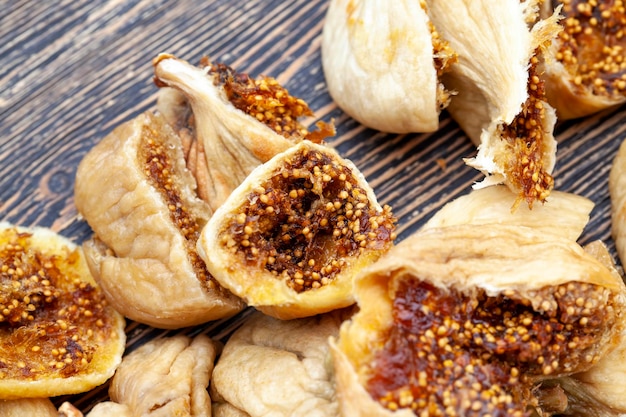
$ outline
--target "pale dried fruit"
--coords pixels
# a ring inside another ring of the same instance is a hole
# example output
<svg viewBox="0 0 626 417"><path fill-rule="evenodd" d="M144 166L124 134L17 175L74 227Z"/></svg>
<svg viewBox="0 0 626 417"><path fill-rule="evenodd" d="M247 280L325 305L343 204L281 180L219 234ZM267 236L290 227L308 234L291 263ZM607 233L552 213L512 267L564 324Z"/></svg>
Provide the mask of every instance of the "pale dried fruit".
<svg viewBox="0 0 626 417"><path fill-rule="evenodd" d="M81 248L65 238L46 228L22 228L2 222L0 226L0 353L0 399L46 397L84 392L104 383L110 378L121 361L125 346L124 318L110 306L91 276Z"/></svg>
<svg viewBox="0 0 626 417"><path fill-rule="evenodd" d="M303 116L311 116L312 113L304 101L293 97L272 78L265 77L255 80L222 64L215 64L204 58L199 68L169 54L160 54L154 61L155 82L161 87L167 86L176 90L179 94L167 90L160 104L171 124L186 127L197 147L194 164L198 166L194 171L199 188L198 193L214 212L238 185L244 180L253 169L305 138L320 141L326 136L334 134L333 126L319 123L320 131L310 132L297 120ZM180 92L188 102L191 112L186 111ZM193 116L192 123L185 119L189 115Z"/></svg>
<svg viewBox="0 0 626 417"><path fill-rule="evenodd" d="M530 206L536 201L545 201L553 187L554 182L551 174L555 163L556 143L553 133L556 118L554 109L546 102L543 82L538 71L539 57L544 49L560 30L556 15L536 23L529 30L529 25L538 18L537 1L516 1L480 2L464 0L427 1L431 20L458 56L458 60L443 77L444 85L456 93L447 110L478 147L478 155L465 161L488 176L478 186L505 183L519 198Z"/></svg>
<svg viewBox="0 0 626 417"><path fill-rule="evenodd" d="M182 335L178 335L167 338L155 339L145 344L125 357L111 383L109 394L112 401L124 405L130 409L133 415L158 416L165 417L175 415L197 417L210 415L210 407L211 401L207 391L217 352L217 345L205 335L199 335L192 338Z"/></svg>
<svg viewBox="0 0 626 417"><path fill-rule="evenodd" d="M179 138L161 116L147 112L119 126L86 154L78 167L75 186L75 205L95 233L95 237L85 242L84 247L91 271L113 306L128 318L157 327L168 328L188 326L233 315L244 307L242 301L220 286L208 272L195 247L200 232L210 217L210 208L196 196L194 178L186 168Z"/></svg>
<svg viewBox="0 0 626 417"><path fill-rule="evenodd" d="M558 234L569 238L574 241L578 239L589 221L589 217L594 205L592 201L584 197L569 193L558 191L553 191L548 198L546 204L530 208L523 206L511 210L517 198L503 184L475 190L444 205L421 229L452 226L462 224L508 224L525 226L548 233Z"/></svg>
<svg viewBox="0 0 626 417"><path fill-rule="evenodd" d="M538 401L539 391L549 381L589 370L620 344L625 323L626 288L619 274L599 261L570 239L520 226L490 224L454 226L420 232L403 241L355 279L355 290L360 311L341 326L339 340L330 344L335 362L338 394L343 415L359 416L468 415L488 415L527 416L533 408L540 416L544 405Z"/></svg>
<svg viewBox="0 0 626 417"><path fill-rule="evenodd" d="M609 190L611 202L611 224L612 236L615 242L618 255L623 264L626 264L626 141L623 141L620 146L614 158L609 177Z"/></svg>
<svg viewBox="0 0 626 417"><path fill-rule="evenodd" d="M225 414L229 410L237 410L243 414L252 417L271 415L276 417L283 416L329 417L340 415L335 394L334 378L328 343L328 337L338 335L339 325L352 314L350 309L336 311L319 316L290 320L279 320L256 312L228 340L213 373L211 388L215 414Z"/></svg>
<svg viewBox="0 0 626 417"><path fill-rule="evenodd" d="M559 119L568 119L585 116L626 102L626 10L623 1L543 0L545 14L552 13L553 8L562 5L560 13L563 17L560 23L564 29L553 43L542 67L546 81L546 94L551 105L555 107Z"/></svg>
<svg viewBox="0 0 626 417"><path fill-rule="evenodd" d="M439 76L448 70L455 58L447 43L439 35L430 21L424 1L332 0L329 5L324 24L322 43L322 60L325 78L330 95L342 110L365 126L387 132L401 133L412 132L429 132L438 129L440 111L449 104L450 94L439 80Z"/></svg>
<svg viewBox="0 0 626 417"><path fill-rule="evenodd" d="M620 383L626 375L626 333L623 328L621 333L616 335L612 343L616 347L604 356L587 371L542 382L540 389L536 391L539 403L544 412L545 416L557 415L562 416L578 416L585 417L591 415L601 417L614 417L623 416L626 411L626 388ZM600 241L594 241L584 247L585 251L597 259L617 276L619 276L613 259L606 246Z"/></svg>
<svg viewBox="0 0 626 417"><path fill-rule="evenodd" d="M96 404L86 416L87 417L107 417L111 416L120 417L133 417L132 412L124 405L109 401ZM84 417L83 413L72 404L68 402L64 402L59 408L58 413L58 417L80 417ZM54 416L57 417L57 414Z"/></svg>
<svg viewBox="0 0 626 417"><path fill-rule="evenodd" d="M49 398L23 398L25 399L5 400L0 400L0 415L4 417L58 417L57 410Z"/></svg>
<svg viewBox="0 0 626 417"><path fill-rule="evenodd" d="M207 390L218 350L218 346L205 335L198 335L193 338L180 334L175 336L151 340L126 356L111 382L109 393L111 401L98 403L86 417L112 416L129 417L133 416L162 417L180 416L189 417L209 417L211 413L211 400ZM73 412L75 408L70 405L65 405L66 410Z"/></svg>
<svg viewBox="0 0 626 417"><path fill-rule="evenodd" d="M314 315L353 304L352 277L360 269L373 262L390 248L395 237L395 220L388 206L381 207L373 191L363 176L351 162L342 158L331 148L304 140L253 171L216 212L202 232L198 244L198 252L205 261L209 270L221 284L253 306L272 316L285 319Z"/></svg>

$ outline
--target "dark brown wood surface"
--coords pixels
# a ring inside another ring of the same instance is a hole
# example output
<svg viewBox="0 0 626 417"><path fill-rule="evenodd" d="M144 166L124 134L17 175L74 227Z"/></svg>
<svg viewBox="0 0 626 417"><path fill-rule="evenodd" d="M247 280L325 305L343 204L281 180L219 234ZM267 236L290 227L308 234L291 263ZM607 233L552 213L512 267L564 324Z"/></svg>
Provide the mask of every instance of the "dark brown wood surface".
<svg viewBox="0 0 626 417"><path fill-rule="evenodd" d="M73 199L73 186L77 165L86 152L121 122L155 106L156 87L153 83L151 60L162 51L196 63L204 54L254 76L263 74L275 77L293 94L307 101L319 120L335 119L338 135L328 141L362 170L383 202L392 206L399 219L399 241L414 232L441 206L458 195L466 194L481 175L463 164L462 158L472 156L476 149L446 112L442 113L440 130L431 134L389 135L367 129L352 120L334 105L326 89L320 59L321 33L327 2L323 0L276 0L134 1L69 0L63 1L0 1L0 219L24 226L47 226L79 243L93 232L77 214ZM585 118L556 125L559 146L555 188L584 195L596 204L581 242L602 239L615 251L610 235L610 205L607 184L611 162L620 143L626 138L626 106ZM245 313L230 320L179 331L191 334L205 332L221 340L245 318ZM128 352L151 338L172 333L128 323ZM85 411L107 395L105 386L92 392L69 398Z"/></svg>

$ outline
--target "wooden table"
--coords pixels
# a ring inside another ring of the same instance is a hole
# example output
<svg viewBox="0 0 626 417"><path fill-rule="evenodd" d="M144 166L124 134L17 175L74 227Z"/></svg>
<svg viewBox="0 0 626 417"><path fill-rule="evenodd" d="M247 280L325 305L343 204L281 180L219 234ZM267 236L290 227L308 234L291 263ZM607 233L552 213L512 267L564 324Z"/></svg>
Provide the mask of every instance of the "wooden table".
<svg viewBox="0 0 626 417"><path fill-rule="evenodd" d="M25 1L2 1L0 5L0 219L23 226L47 226L78 242L92 235L89 227L78 215L73 202L73 186L77 165L86 152L121 122L155 106L156 87L153 83L151 59L163 51L195 63L204 55L252 75L266 74L275 77L294 95L306 100L318 118L327 121L334 118L338 135L328 141L362 170L383 202L392 206L399 219L399 241L414 232L445 202L470 191L472 183L482 178L478 172L464 165L462 158L473 155L476 149L445 111L438 132L426 134L390 135L367 129L352 120L334 105L326 89L320 59L321 33L327 2L322 0L226 0L174 2L162 0L139 1L68 0L55 2ZM613 156L626 134L626 105L584 119L558 123L556 131L559 142L558 161L555 171L556 189L577 193L592 199L596 205L581 243L602 238L614 253L610 232L610 205L607 182ZM245 317L245 313L230 320L177 331L190 334L205 333L222 340ZM172 333L129 322L128 352L150 338ZM69 398L84 410L106 396L106 386L87 394Z"/></svg>

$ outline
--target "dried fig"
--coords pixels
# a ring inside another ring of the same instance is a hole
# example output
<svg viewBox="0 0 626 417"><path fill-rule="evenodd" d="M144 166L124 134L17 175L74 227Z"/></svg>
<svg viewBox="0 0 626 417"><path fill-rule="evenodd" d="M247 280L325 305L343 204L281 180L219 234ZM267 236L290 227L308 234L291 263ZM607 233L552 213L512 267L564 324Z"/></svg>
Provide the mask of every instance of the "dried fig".
<svg viewBox="0 0 626 417"><path fill-rule="evenodd" d="M0 400L0 414L4 417L58 417L57 410L49 398L22 398L24 399L6 400Z"/></svg>
<svg viewBox="0 0 626 417"><path fill-rule="evenodd" d="M3 222L0 226L0 350L0 399L47 397L85 392L103 383L110 378L121 361L125 346L124 318L111 307L91 276L81 247L48 229L19 227Z"/></svg>
<svg viewBox="0 0 626 417"><path fill-rule="evenodd" d="M336 370L338 396L343 414L353 416L476 415L528 416L533 408L538 415L551 415L552 409L543 414L537 391L550 381L590 370L619 345L625 326L626 288L620 276L570 239L523 226L484 224L429 229L411 236L393 248L375 264L360 273L355 279L355 291L360 311L340 327L339 339L330 343Z"/></svg>
<svg viewBox="0 0 626 417"><path fill-rule="evenodd" d="M221 284L253 306L272 316L285 319L314 315L353 304L352 277L358 270L371 263L390 248L395 237L395 219L388 206L381 207L372 189L358 169L349 161L340 157L333 149L304 140L255 169L218 209L202 231L198 244L198 252L205 261L210 272Z"/></svg>
<svg viewBox="0 0 626 417"><path fill-rule="evenodd" d="M103 417L108 416L129 417L134 416L157 417L185 416L190 417L209 417L211 413L211 400L207 391L219 345L204 335L198 335L193 338L180 334L175 336L151 340L126 356L119 367L111 382L109 393L111 401L97 403L86 417ZM69 403L64 403L60 409L68 417L83 417L82 413Z"/></svg>
<svg viewBox="0 0 626 417"><path fill-rule="evenodd" d="M229 339L214 369L211 386L214 410L235 409L250 417L272 416L309 416L330 417L339 415L328 343L329 336L337 336L340 324L351 315L351 309L346 309L312 317L290 320L280 320L255 312Z"/></svg>
<svg viewBox="0 0 626 417"><path fill-rule="evenodd" d="M334 127L320 122L320 131L309 132L298 120L302 116L314 115L304 101L291 96L275 79L267 77L254 80L245 74L238 73L226 65L213 63L205 58L198 68L169 54L160 54L154 61L155 82L161 87L168 87L160 101L160 108L164 109L170 123L180 127L186 127L197 146L195 159L198 166L195 170L199 188L198 192L214 212L255 167L305 138L320 141L325 137L334 134ZM185 110L185 99L191 111ZM194 120L187 120L191 114Z"/></svg>
<svg viewBox="0 0 626 417"><path fill-rule="evenodd" d="M612 236L615 242L617 252L622 264L626 265L626 139L621 144L615 156L610 170L609 179L609 191L611 202L611 226Z"/></svg>
<svg viewBox="0 0 626 417"><path fill-rule="evenodd" d="M342 110L365 126L387 132L401 133L412 132L429 132L438 129L440 111L449 104L450 94L439 80L440 75L448 70L455 57L449 46L440 36L430 20L424 1L332 0L329 5L324 24L322 43L322 60L325 78L330 95Z"/></svg>
<svg viewBox="0 0 626 417"><path fill-rule="evenodd" d="M197 197L195 180L186 168L179 138L160 115L147 112L119 126L87 153L78 167L75 186L75 205L96 234L83 245L91 271L114 307L126 316L136 321L163 328L183 327L233 315L244 307L242 301L220 286L208 272L203 260L198 256L195 245L201 231L211 214L207 204Z"/></svg>
<svg viewBox="0 0 626 417"><path fill-rule="evenodd" d="M626 38L624 34L626 27L626 10L622 1L544 0L542 9L546 15L552 13L555 8L561 6L560 13L563 17L560 22L563 30L552 44L541 68L546 80L546 93L549 103L556 108L559 119L569 119L585 116L626 102Z"/></svg>
<svg viewBox="0 0 626 417"><path fill-rule="evenodd" d="M424 225L422 229L452 226L462 224L512 224L525 226L548 233L558 234L569 238L574 241L578 239L589 221L589 217L594 205L592 201L584 197L569 193L558 191L553 191L548 199L549 204L537 206L531 209L522 206L513 211L510 209L517 199L503 184L475 190L446 204Z"/></svg>
<svg viewBox="0 0 626 417"><path fill-rule="evenodd" d="M556 15L536 22L530 30L528 26L539 18L537 1L516 1L480 2L464 0L427 1L431 20L458 56L458 60L442 78L446 87L457 92L447 109L478 148L478 155L465 161L488 176L478 186L506 183L520 199L530 206L536 201L545 201L554 185L552 173L555 161L556 145L553 130L556 121L555 110L546 102L544 86L538 67L542 51L560 30Z"/></svg>
<svg viewBox="0 0 626 417"><path fill-rule="evenodd" d="M207 390L218 350L218 346L205 335L199 335L192 338L184 335L178 335L167 338L155 339L143 345L125 357L112 380L109 392L112 402L124 405L131 411L131 415L138 415L155 417L160 416L167 417L175 415L183 415L192 417L209 416L211 403Z"/></svg>

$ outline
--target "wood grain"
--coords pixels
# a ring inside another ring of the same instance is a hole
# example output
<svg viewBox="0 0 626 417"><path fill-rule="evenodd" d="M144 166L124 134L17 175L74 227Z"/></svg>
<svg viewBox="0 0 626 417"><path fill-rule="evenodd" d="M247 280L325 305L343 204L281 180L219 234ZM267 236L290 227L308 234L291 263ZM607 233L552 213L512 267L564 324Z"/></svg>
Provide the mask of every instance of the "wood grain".
<svg viewBox="0 0 626 417"><path fill-rule="evenodd" d="M351 119L333 104L325 86L320 59L320 43L326 0L230 0L174 2L162 0L140 1L67 0L54 2L0 1L0 219L26 226L47 226L80 243L92 233L77 213L73 201L73 186L77 165L86 152L118 124L155 105L156 88L153 83L151 61L159 52L168 52L195 63L205 54L252 75L266 74L276 77L294 95L305 99L321 120L334 119L339 134L329 142L359 167L373 185L381 202L391 205L399 219L399 240L411 235L445 202L470 191L472 183L482 178L479 173L463 164L462 158L472 156L476 150L457 125L444 111L439 131L430 134L388 135L365 128ZM596 205L581 241L604 240L614 254L614 246L610 237L610 205L607 186L609 168L617 148L626 137L625 105L587 118L557 124L558 160L555 172L556 188L589 197ZM223 340L245 317L247 312L232 319L182 331L189 334L206 333ZM129 351L147 340L169 333L129 322ZM85 411L107 396L106 385L90 393L69 398Z"/></svg>

